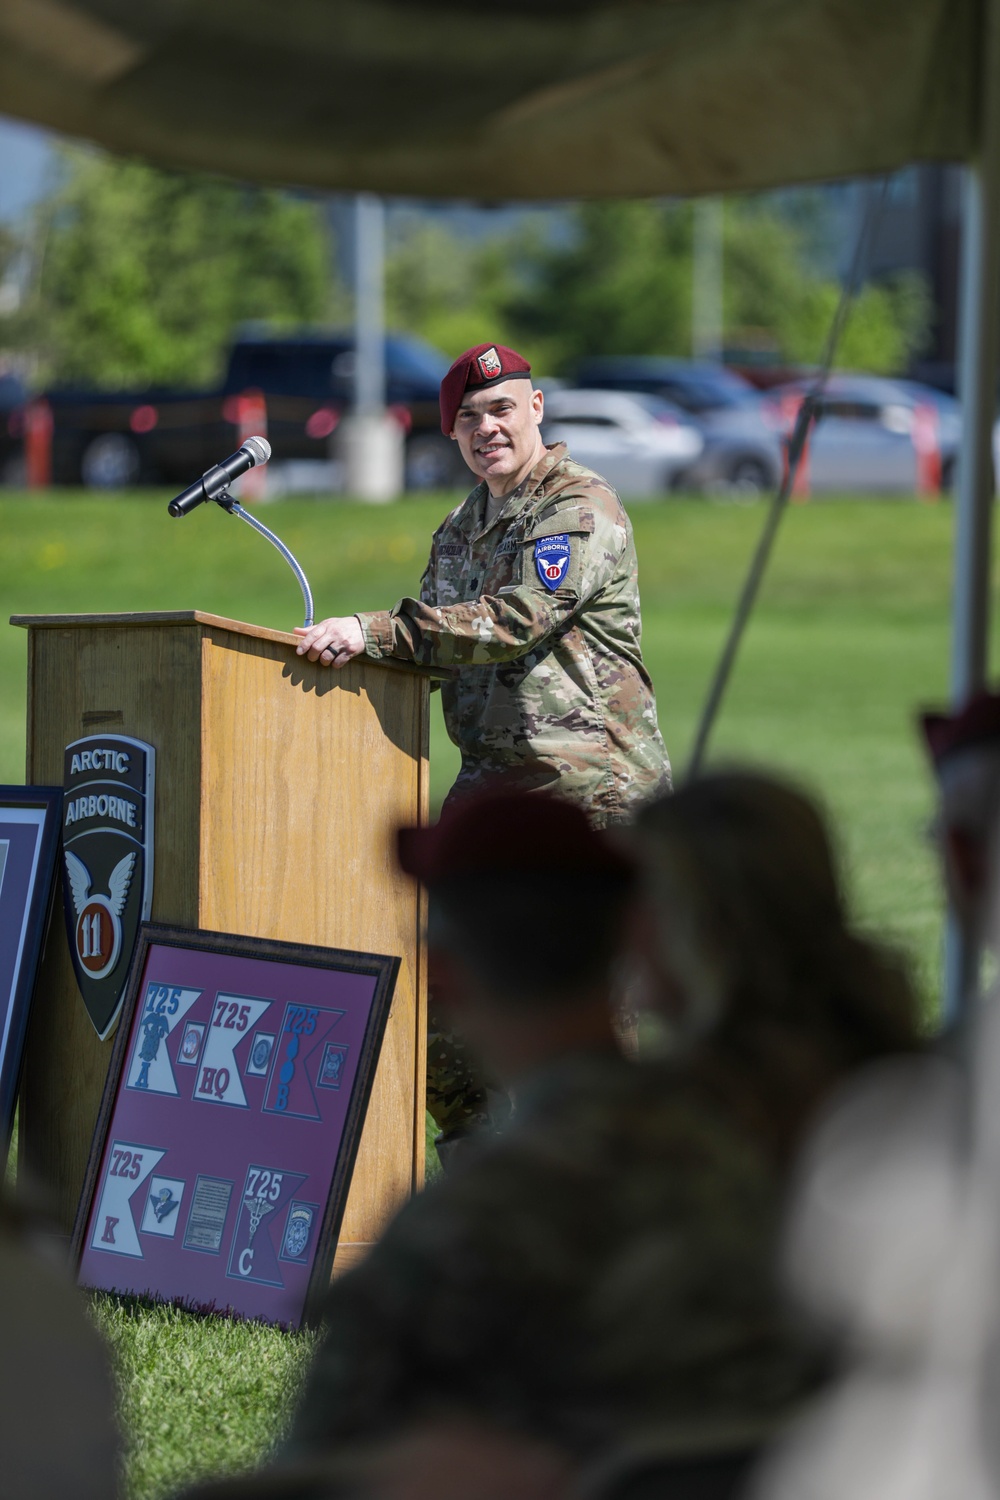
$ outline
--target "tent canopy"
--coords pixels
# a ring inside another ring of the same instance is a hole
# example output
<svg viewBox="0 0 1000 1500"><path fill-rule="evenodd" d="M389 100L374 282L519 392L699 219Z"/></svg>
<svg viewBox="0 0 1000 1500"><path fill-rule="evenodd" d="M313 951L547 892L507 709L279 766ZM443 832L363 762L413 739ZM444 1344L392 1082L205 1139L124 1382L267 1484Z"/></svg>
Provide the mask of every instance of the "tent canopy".
<svg viewBox="0 0 1000 1500"><path fill-rule="evenodd" d="M470 0L104 0L2 0L0 7L0 110L168 167L209 169L256 181L488 201L730 192L890 169L911 161L965 159L976 140L980 7L976 0L504 0L495 8Z"/></svg>

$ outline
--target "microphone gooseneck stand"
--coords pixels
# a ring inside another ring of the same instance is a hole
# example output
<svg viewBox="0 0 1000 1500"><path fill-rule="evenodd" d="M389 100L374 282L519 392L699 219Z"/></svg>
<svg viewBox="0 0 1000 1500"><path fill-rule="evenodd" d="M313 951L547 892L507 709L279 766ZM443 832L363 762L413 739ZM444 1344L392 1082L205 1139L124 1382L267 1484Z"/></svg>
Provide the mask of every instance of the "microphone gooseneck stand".
<svg viewBox="0 0 1000 1500"><path fill-rule="evenodd" d="M227 490L213 498L222 509L244 521L256 531L270 541L290 566L299 584L303 598L305 610L304 627L309 628L314 622L314 604L311 589L305 574L297 560L281 539L254 516L247 512Z"/></svg>

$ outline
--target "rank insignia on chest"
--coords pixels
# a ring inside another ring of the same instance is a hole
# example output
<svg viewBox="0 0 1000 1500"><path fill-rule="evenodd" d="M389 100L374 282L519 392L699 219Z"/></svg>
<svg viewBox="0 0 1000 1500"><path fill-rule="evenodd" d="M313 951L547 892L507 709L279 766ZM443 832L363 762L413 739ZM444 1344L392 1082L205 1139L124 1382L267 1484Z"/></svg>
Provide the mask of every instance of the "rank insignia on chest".
<svg viewBox="0 0 1000 1500"><path fill-rule="evenodd" d="M570 559L570 547L568 533L539 539L535 544L534 553L536 567L541 581L550 591L554 591L563 581L568 571Z"/></svg>

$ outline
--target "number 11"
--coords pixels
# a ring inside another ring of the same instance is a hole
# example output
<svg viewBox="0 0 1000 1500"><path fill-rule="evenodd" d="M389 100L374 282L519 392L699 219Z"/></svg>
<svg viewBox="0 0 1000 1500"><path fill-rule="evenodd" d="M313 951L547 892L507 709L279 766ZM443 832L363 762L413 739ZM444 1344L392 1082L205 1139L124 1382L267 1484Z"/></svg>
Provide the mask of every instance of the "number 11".
<svg viewBox="0 0 1000 1500"><path fill-rule="evenodd" d="M82 924L82 941L81 956L85 958L100 956L101 932L100 912L95 912L91 917L84 917Z"/></svg>

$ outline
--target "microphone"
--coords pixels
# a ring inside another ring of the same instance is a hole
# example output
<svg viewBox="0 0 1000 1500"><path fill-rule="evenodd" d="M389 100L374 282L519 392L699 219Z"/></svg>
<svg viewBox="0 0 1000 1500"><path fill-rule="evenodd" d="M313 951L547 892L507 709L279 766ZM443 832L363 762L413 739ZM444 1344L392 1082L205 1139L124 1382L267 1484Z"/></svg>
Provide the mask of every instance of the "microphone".
<svg viewBox="0 0 1000 1500"><path fill-rule="evenodd" d="M238 451L219 464L213 466L198 480L170 502L168 506L169 515L176 518L187 514L199 504L216 499L226 491L230 483L254 466L266 464L271 456L271 447L266 439L258 436L253 436L246 439Z"/></svg>

